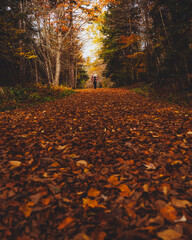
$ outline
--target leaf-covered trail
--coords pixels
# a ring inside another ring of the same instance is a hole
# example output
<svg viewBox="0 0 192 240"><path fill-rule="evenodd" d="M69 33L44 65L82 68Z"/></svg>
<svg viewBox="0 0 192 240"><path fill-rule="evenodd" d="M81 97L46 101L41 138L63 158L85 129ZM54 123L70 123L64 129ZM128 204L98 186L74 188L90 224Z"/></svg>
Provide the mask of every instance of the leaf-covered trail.
<svg viewBox="0 0 192 240"><path fill-rule="evenodd" d="M0 113L0 166L1 170L0 187L0 239L6 239L29 240L33 239L58 240L77 240L172 239L191 239L192 233L192 169L191 162L192 158L191 143L192 134L191 115L192 111L162 103L154 102L124 89L98 89L96 90L83 90L68 98L26 109L18 109L10 112Z"/></svg>

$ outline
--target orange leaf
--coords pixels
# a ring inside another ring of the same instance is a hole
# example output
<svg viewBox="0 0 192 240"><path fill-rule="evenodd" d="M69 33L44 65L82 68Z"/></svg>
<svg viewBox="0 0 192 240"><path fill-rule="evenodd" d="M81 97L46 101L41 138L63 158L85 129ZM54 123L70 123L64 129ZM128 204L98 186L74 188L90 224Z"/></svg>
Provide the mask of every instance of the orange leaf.
<svg viewBox="0 0 192 240"><path fill-rule="evenodd" d="M89 207L94 208L98 207L96 208L107 208L103 205L99 204L98 203L95 199L93 200L92 200L88 198L87 199L83 199L83 206L84 208Z"/></svg>
<svg viewBox="0 0 192 240"><path fill-rule="evenodd" d="M98 235L98 236L97 240L104 240L106 236L106 233L104 232L100 232Z"/></svg>
<svg viewBox="0 0 192 240"><path fill-rule="evenodd" d="M91 197L96 197L100 194L100 190L99 192L98 190L94 188L90 188L88 192L88 196Z"/></svg>
<svg viewBox="0 0 192 240"><path fill-rule="evenodd" d="M116 160L122 164L126 161L123 160L125 159L119 158Z"/></svg>
<svg viewBox="0 0 192 240"><path fill-rule="evenodd" d="M174 222L174 221L177 217L177 213L176 209L172 206L168 204L166 206L160 209L160 212L163 217L169 221Z"/></svg>
<svg viewBox="0 0 192 240"><path fill-rule="evenodd" d="M30 216L32 212L32 208L26 205L24 206L22 206L18 209L21 209L19 210L23 212L26 218Z"/></svg>
<svg viewBox="0 0 192 240"><path fill-rule="evenodd" d="M131 195L131 191L129 187L125 184L122 184L119 186L118 187L121 191L120 195L123 197L130 197Z"/></svg>
<svg viewBox="0 0 192 240"><path fill-rule="evenodd" d="M109 183L116 186L117 185L119 184L118 178L116 176L112 175L108 180Z"/></svg>
<svg viewBox="0 0 192 240"><path fill-rule="evenodd" d="M50 202L50 198L48 197L49 198L42 199L42 204L45 206L49 204Z"/></svg>
<svg viewBox="0 0 192 240"><path fill-rule="evenodd" d="M66 228L69 224L75 220L74 218L69 217L65 218L58 226L57 229L62 229Z"/></svg>

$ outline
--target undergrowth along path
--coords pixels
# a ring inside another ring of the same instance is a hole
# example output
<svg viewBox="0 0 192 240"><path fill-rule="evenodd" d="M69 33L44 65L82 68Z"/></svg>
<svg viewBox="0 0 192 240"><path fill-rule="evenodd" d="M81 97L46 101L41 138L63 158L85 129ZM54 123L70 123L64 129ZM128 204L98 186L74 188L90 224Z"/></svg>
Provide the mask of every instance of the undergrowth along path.
<svg viewBox="0 0 192 240"><path fill-rule="evenodd" d="M156 102L138 95L125 89L93 89L88 90L82 90L66 99L62 99L25 109L18 109L8 112L0 113L0 166L1 170L0 189L0 239L54 239L79 240L158 239L191 239L192 233L192 170L191 162L192 158L191 146L192 130L191 119L192 110L160 102Z"/></svg>

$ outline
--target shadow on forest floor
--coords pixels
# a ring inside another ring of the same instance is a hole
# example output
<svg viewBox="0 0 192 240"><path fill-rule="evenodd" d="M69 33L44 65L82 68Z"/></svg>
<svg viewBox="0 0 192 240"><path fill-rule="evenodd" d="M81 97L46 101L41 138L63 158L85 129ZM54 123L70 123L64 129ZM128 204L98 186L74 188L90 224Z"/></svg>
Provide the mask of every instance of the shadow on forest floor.
<svg viewBox="0 0 192 240"><path fill-rule="evenodd" d="M186 107L191 107L192 105L192 93L188 91L182 91L184 92L173 90L173 88L165 87L159 87L155 86L155 87L150 86L150 84L146 84L142 82L140 83L134 84L130 86L126 87L129 89L145 97L155 99L153 100L158 100L165 101L172 104L177 104Z"/></svg>

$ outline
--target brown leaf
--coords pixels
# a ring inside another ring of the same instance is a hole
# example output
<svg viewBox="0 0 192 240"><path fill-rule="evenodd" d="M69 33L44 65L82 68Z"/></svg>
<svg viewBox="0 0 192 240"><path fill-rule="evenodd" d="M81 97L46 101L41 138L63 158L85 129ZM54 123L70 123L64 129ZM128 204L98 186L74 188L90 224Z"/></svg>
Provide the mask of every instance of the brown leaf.
<svg viewBox="0 0 192 240"><path fill-rule="evenodd" d="M182 236L182 234L172 229L168 229L157 233L157 236L164 240L171 240L180 239Z"/></svg>
<svg viewBox="0 0 192 240"><path fill-rule="evenodd" d="M124 207L129 217L135 219L136 218L136 214L134 210L136 205L136 202L134 201L130 202L129 203L124 205Z"/></svg>
<svg viewBox="0 0 192 240"><path fill-rule="evenodd" d="M188 205L188 207L192 207L192 203L190 203L190 202L186 200L182 200L174 198L172 198L171 201L173 205L174 206L180 208L186 208Z"/></svg>

